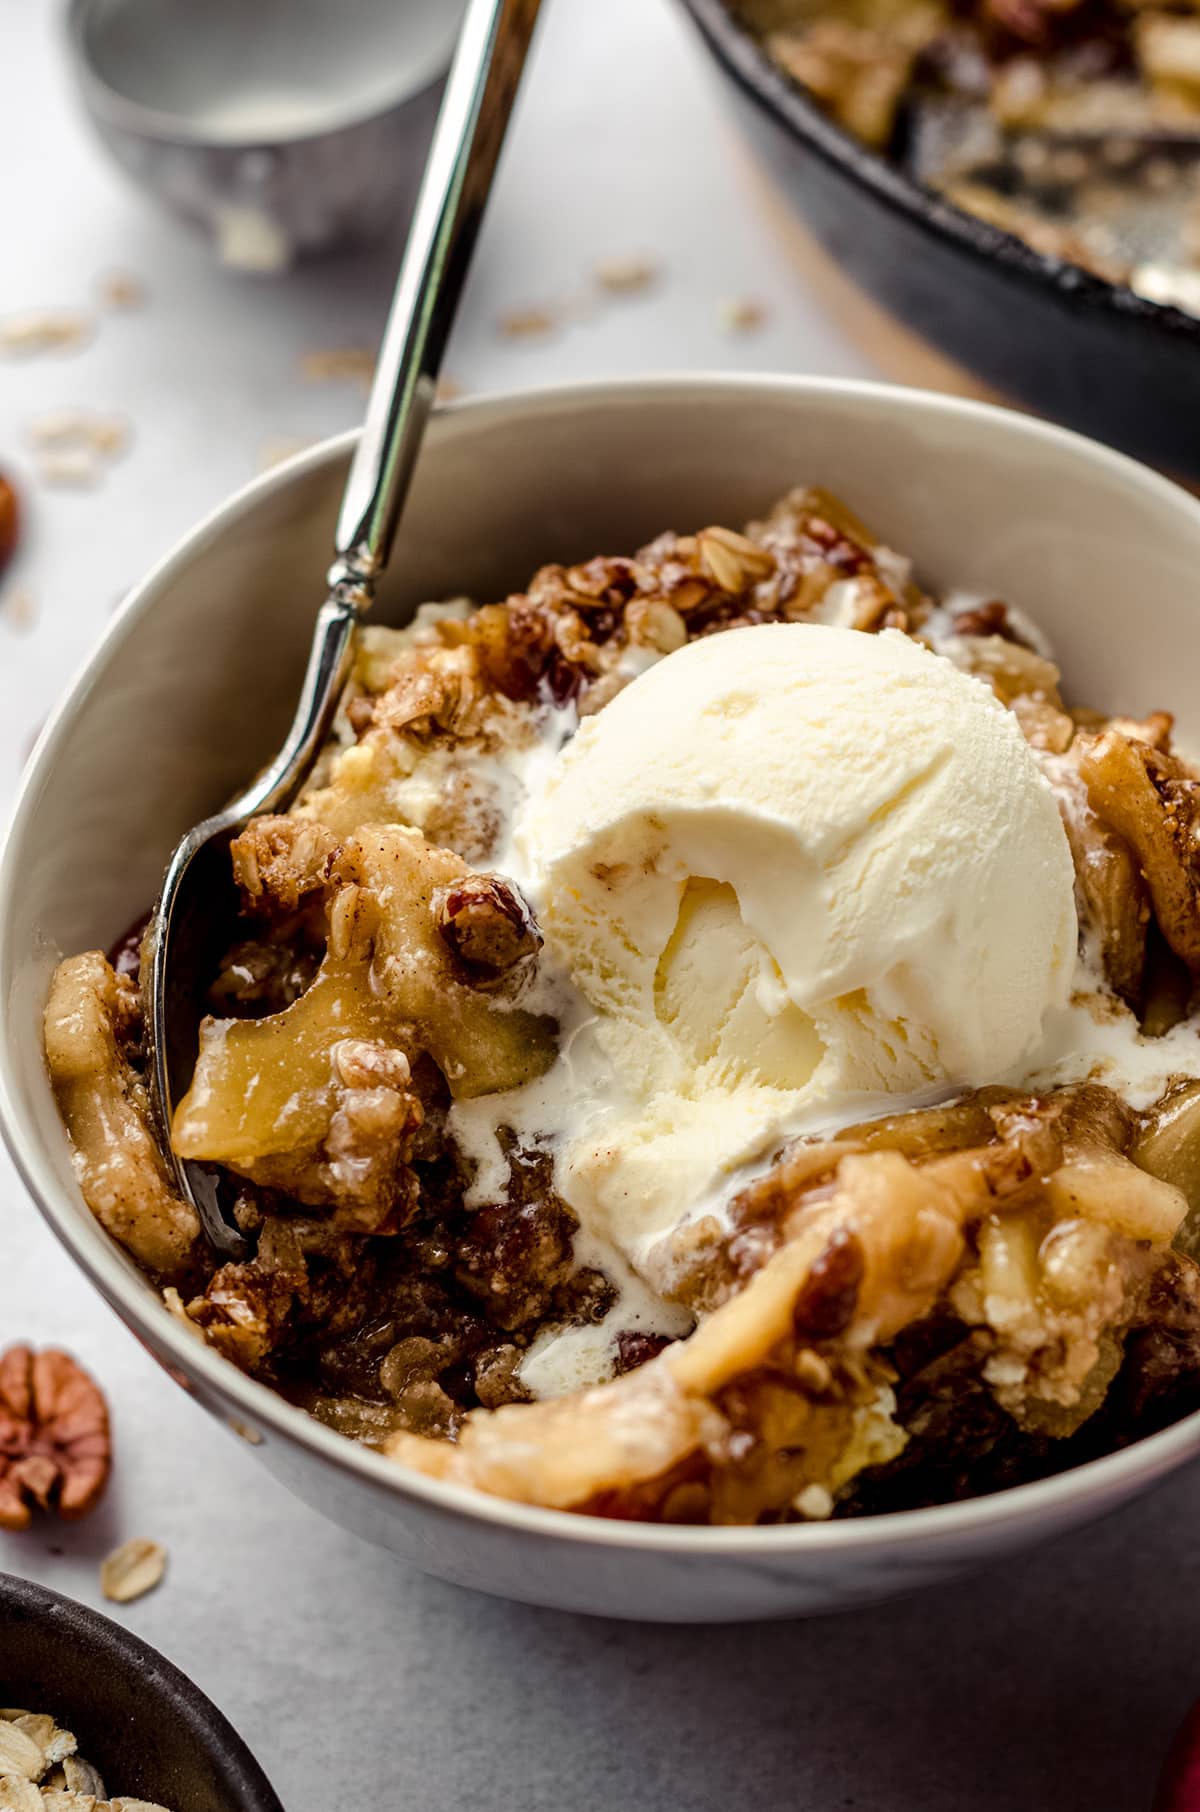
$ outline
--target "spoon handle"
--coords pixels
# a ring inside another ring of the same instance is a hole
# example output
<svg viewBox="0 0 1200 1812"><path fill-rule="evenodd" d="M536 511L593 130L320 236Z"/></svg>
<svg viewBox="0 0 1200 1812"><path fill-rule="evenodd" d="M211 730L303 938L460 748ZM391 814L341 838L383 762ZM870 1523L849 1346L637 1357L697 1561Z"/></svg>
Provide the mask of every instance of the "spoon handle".
<svg viewBox="0 0 1200 1812"><path fill-rule="evenodd" d="M335 537L335 553L293 724L277 757L240 795L185 836L173 854L146 938L142 977L145 1000L151 1101L166 1159L181 1194L195 1206L210 1246L230 1258L244 1255L246 1239L226 1218L214 1172L175 1154L170 1135L175 1102L193 1071L205 992L201 977L211 974L221 919L216 902L230 890L228 843L254 814L287 808L329 733L353 660L355 633L388 556L434 396L436 377L462 290L541 0L469 0L399 274L363 429L349 473Z"/></svg>
<svg viewBox="0 0 1200 1812"><path fill-rule="evenodd" d="M351 464L336 531L336 561L329 575L332 592L365 591L366 596L349 599L360 610L369 604L372 584L387 562L434 395L438 372L458 305L541 0L470 0L446 89L397 282L369 400L364 427Z"/></svg>
<svg viewBox="0 0 1200 1812"><path fill-rule="evenodd" d="M376 580L386 564L434 398L438 372L460 297L542 0L469 0L404 252L362 430L349 471L335 534L336 558L328 573L328 594L317 617L309 660L292 726L277 757L226 810L231 821L287 807L328 736L339 699L351 672L357 626L372 604Z"/></svg>

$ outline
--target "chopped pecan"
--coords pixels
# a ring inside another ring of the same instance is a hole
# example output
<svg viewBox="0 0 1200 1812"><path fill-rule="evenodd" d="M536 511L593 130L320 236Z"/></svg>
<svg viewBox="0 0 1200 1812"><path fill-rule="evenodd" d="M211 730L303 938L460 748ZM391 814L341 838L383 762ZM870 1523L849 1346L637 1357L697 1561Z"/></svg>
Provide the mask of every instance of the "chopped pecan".
<svg viewBox="0 0 1200 1812"><path fill-rule="evenodd" d="M567 1281L571 1272L574 1219L562 1205L552 1198L525 1204L508 1202L482 1208L470 1215L467 1230L455 1253L455 1275L462 1288L486 1305L487 1315L496 1326L510 1332L545 1317L555 1291Z"/></svg>
<svg viewBox="0 0 1200 1812"><path fill-rule="evenodd" d="M793 1321L797 1334L808 1341L834 1339L849 1326L855 1314L859 1288L866 1267L862 1245L852 1232L839 1228L834 1230L824 1251L814 1263L796 1298L793 1310Z"/></svg>
<svg viewBox="0 0 1200 1812"><path fill-rule="evenodd" d="M474 1363L474 1384L476 1394L484 1408L497 1408L507 1403L530 1401L529 1393L521 1383L518 1374L518 1367L523 1355L521 1349L510 1343L501 1343L487 1349L477 1357Z"/></svg>
<svg viewBox="0 0 1200 1812"><path fill-rule="evenodd" d="M204 1294L187 1303L183 1313L217 1349L247 1372L269 1372L302 1332L317 1328L330 1341L358 1327L365 1317L378 1274L375 1258L362 1239L343 1235L330 1224L291 1216L266 1220L255 1257L246 1263L221 1266L210 1278Z"/></svg>
<svg viewBox="0 0 1200 1812"><path fill-rule="evenodd" d="M491 986L520 963L535 955L543 942L532 912L515 883L491 874L467 875L462 880L438 891L434 905L439 932L474 986Z"/></svg>
<svg viewBox="0 0 1200 1812"><path fill-rule="evenodd" d="M299 1281L285 1273L272 1273L256 1260L244 1265L226 1265L213 1274L203 1295L186 1305L185 1316L204 1332L210 1343L242 1369L252 1373L261 1369L283 1342L299 1290L303 1287L303 1272Z"/></svg>
<svg viewBox="0 0 1200 1812"><path fill-rule="evenodd" d="M638 591L641 579L636 563L626 558L597 556L586 562L568 569L564 575L566 587L578 609L591 609L622 606ZM544 568L543 575L562 571L557 568Z"/></svg>
<svg viewBox="0 0 1200 1812"><path fill-rule="evenodd" d="M379 1382L398 1407L396 1426L420 1433L447 1436L455 1432L462 1414L439 1381L439 1376L454 1357L454 1343L435 1340L420 1336L411 1336L399 1341L387 1354L380 1367Z"/></svg>
<svg viewBox="0 0 1200 1812"><path fill-rule="evenodd" d="M1001 1199L1011 1196L1030 1182L1044 1179L1063 1162L1063 1124L1095 1126L1099 1143L1114 1144L1127 1135L1114 1101L1107 1090L1083 1086L1073 1094L1066 1091L1047 1098L1024 1096L990 1102L986 1109L1001 1143L980 1162L990 1192ZM985 1099L991 1091L981 1091Z"/></svg>
<svg viewBox="0 0 1200 1812"><path fill-rule="evenodd" d="M1061 32L1061 21L1072 13L1082 4L1082 0L983 0L981 15L983 21L1020 44L1038 50L1050 47Z"/></svg>
<svg viewBox="0 0 1200 1812"><path fill-rule="evenodd" d="M907 564L876 545L868 529L838 500L819 488L794 490L779 502L764 521L749 525L747 537L771 555L774 570L754 587L754 603L766 619L777 614L787 620L806 620L818 607L832 586L850 578L863 582L855 626L873 629L895 626L907 627L909 618L923 602L915 588L906 581Z"/></svg>
<svg viewBox="0 0 1200 1812"><path fill-rule="evenodd" d="M28 1346L17 1345L0 1356L0 1528L19 1531L30 1524L33 1506L56 1512L67 1521L84 1517L97 1505L107 1483L111 1461L110 1427L106 1402L97 1384L69 1354L52 1348L35 1354Z"/></svg>
<svg viewBox="0 0 1200 1812"><path fill-rule="evenodd" d="M503 605L484 606L474 617L469 628L477 647L483 677L504 697L513 701L527 701L535 697L556 647L552 611L534 602L531 595L513 596Z"/></svg>
<svg viewBox="0 0 1200 1812"><path fill-rule="evenodd" d="M952 628L955 634L961 636L994 636L1022 645L1027 645L1010 621L1007 604L998 600L992 600L974 608L957 613L952 620Z"/></svg>
<svg viewBox="0 0 1200 1812"><path fill-rule="evenodd" d="M802 538L819 551L825 563L839 573L845 575L854 575L865 571L870 564L869 552L862 544L833 523L818 514L811 514L803 523Z"/></svg>
<svg viewBox="0 0 1200 1812"><path fill-rule="evenodd" d="M575 672L576 681L581 681L586 676L598 672L601 664L600 650L593 634L595 619L587 620L573 607L562 607L555 617L554 637L557 653Z"/></svg>
<svg viewBox="0 0 1200 1812"><path fill-rule="evenodd" d="M615 1374L621 1375L634 1369L659 1355L672 1342L670 1336L631 1329L624 1329L617 1333Z"/></svg>
<svg viewBox="0 0 1200 1812"><path fill-rule="evenodd" d="M240 1169L258 1185L280 1190L309 1206L332 1206L337 1228L362 1234L393 1233L409 1219L417 1206L417 1183L410 1166L414 1141L425 1117L421 1101L412 1087L410 1061L402 1049L374 1040L347 1037L332 1047L333 1110L326 1133L315 1147L301 1147L244 1161Z"/></svg>

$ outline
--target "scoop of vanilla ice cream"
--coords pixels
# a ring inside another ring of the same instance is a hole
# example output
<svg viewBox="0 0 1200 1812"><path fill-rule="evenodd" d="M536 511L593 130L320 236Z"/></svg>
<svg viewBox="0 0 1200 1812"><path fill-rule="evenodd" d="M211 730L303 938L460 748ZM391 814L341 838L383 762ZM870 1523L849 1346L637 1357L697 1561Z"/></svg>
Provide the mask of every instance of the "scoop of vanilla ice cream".
<svg viewBox="0 0 1200 1812"><path fill-rule="evenodd" d="M816 625L763 625L698 640L647 670L581 728L516 829L516 847L550 950L591 1006L593 1061L578 1071L582 1093L602 1074L609 1103L571 1138L562 1164L568 1198L634 1259L700 1197L811 1114L855 1096L995 1079L1035 1047L1047 1009L1068 999L1076 942L1072 863L1057 807L1015 720L984 685L897 631L875 635Z"/></svg>

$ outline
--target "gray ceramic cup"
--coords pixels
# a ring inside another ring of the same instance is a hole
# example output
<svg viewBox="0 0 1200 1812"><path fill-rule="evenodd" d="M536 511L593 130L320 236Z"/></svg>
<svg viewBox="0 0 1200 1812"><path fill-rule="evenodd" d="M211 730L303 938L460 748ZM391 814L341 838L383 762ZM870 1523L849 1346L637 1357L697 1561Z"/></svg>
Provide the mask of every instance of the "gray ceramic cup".
<svg viewBox="0 0 1200 1812"><path fill-rule="evenodd" d="M854 1521L755 1529L665 1527L603 1521L509 1503L406 1472L322 1427L234 1368L177 1322L84 1207L42 1062L39 1019L56 955L112 942L152 899L173 840L235 788L276 745L290 710L317 606L350 442L346 436L318 447L251 484L194 531L129 597L46 729L30 762L0 870L0 1119L20 1169L47 1219L124 1321L198 1401L254 1443L262 1462L326 1515L427 1571L498 1595L610 1616L693 1621L790 1616L847 1607L929 1584L1081 1525L1124 1503L1200 1451L1200 1414L1116 1454L1047 1480L957 1505ZM458 593L501 598L542 562L633 548L660 530L747 519L794 483L821 483L844 497L893 546L916 555L928 580L1017 600L1043 624L1062 655L1074 696L1132 713L1172 706L1195 739L1200 722L1186 677L1200 665L1200 504L1165 480L1094 444L1029 418L946 397L872 385L771 377L689 377L518 394L455 406L433 420L380 612L400 624L420 600Z"/></svg>
<svg viewBox="0 0 1200 1812"><path fill-rule="evenodd" d="M66 21L67 48L78 91L91 124L114 161L148 195L209 235L223 263L268 274L309 255L364 243L401 228L412 207L465 0L187 0L70 0Z"/></svg>

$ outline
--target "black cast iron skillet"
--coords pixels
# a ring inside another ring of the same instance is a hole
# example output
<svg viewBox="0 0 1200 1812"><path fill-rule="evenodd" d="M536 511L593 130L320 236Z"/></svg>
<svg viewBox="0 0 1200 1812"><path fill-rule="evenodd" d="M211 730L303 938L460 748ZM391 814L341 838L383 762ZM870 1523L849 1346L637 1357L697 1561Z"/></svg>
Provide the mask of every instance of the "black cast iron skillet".
<svg viewBox="0 0 1200 1812"><path fill-rule="evenodd" d="M280 1802L251 1754L227 1720L187 1677L133 1634L84 1606L22 1579L0 1572L0 1705L47 1713L77 1736L80 1753L100 1771L110 1794L159 1802L174 1812L284 1812Z"/></svg>
<svg viewBox="0 0 1200 1812"><path fill-rule="evenodd" d="M1134 453L1180 476L1200 480L1200 319L1144 300L1130 291L1031 249L1024 242L952 206L841 130L773 61L759 41L722 0L681 0L728 79L744 125L807 226L850 275L910 328L1011 399Z"/></svg>

